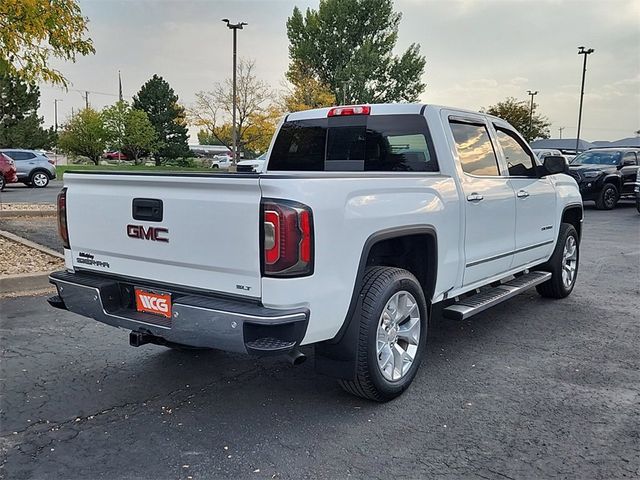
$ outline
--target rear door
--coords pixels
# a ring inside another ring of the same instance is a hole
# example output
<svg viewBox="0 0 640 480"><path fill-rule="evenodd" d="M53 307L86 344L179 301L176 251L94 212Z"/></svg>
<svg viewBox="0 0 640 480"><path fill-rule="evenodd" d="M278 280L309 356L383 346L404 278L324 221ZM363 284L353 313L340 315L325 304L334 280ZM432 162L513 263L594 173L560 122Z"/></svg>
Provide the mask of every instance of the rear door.
<svg viewBox="0 0 640 480"><path fill-rule="evenodd" d="M65 174L71 260L74 268L165 284L252 297L260 297L260 286L259 216L261 195L258 176L226 175L209 175L87 174Z"/></svg>
<svg viewBox="0 0 640 480"><path fill-rule="evenodd" d="M515 131L505 125L494 125L497 142L504 165L503 171L516 195L515 249L512 266L514 268L545 259L551 255L558 232L555 227L556 203L556 194L555 189L549 178L538 178L534 155Z"/></svg>
<svg viewBox="0 0 640 480"><path fill-rule="evenodd" d="M470 114L462 116L456 115L449 116L449 122L454 141L465 212L465 265L463 282L465 286L505 272L511 267L515 242L514 234L515 226L515 203L514 192L507 178L501 176L496 153L484 117Z"/></svg>

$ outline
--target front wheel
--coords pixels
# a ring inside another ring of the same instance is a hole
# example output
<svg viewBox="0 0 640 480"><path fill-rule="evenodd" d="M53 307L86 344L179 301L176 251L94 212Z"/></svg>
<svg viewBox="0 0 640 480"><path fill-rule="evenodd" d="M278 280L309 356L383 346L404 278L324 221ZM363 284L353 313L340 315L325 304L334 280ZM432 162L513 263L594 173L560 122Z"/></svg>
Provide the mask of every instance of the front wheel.
<svg viewBox="0 0 640 480"><path fill-rule="evenodd" d="M416 278L407 270L390 267L373 267L366 272L361 292L362 304L359 318L351 319L360 323L360 332L356 347L356 376L354 380L339 380L340 385L349 393L368 399L381 402L390 400L398 396L408 388L415 376L425 351L427 334L427 306L422 289Z"/></svg>
<svg viewBox="0 0 640 480"><path fill-rule="evenodd" d="M603 210L609 210L614 209L619 199L619 194L618 190L615 185L609 183L604 185L602 190L596 201L596 208Z"/></svg>
<svg viewBox="0 0 640 480"><path fill-rule="evenodd" d="M3 191L5 187L6 183L4 176L0 173L0 191Z"/></svg>
<svg viewBox="0 0 640 480"><path fill-rule="evenodd" d="M558 299L567 297L573 291L577 277L579 262L579 240L577 232L574 226L568 223L561 223L558 240L554 251L549 261L543 265L538 269L552 273L551 279L537 286L536 288L539 294L544 297Z"/></svg>
<svg viewBox="0 0 640 480"><path fill-rule="evenodd" d="M30 184L37 188L43 188L47 186L49 182L49 175L41 171L36 171L31 175L30 180Z"/></svg>

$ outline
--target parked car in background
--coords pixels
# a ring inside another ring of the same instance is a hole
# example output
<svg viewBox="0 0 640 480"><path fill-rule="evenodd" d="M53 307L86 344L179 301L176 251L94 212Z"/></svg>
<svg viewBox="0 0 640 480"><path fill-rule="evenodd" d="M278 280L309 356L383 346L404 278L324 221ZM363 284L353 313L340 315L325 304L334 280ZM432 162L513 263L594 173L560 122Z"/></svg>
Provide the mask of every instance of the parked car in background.
<svg viewBox="0 0 640 480"><path fill-rule="evenodd" d="M214 169L227 169L231 166L233 161L231 154L220 154L222 155L217 155L213 157L210 167Z"/></svg>
<svg viewBox="0 0 640 480"><path fill-rule="evenodd" d="M14 183L18 181L16 170L15 162L11 158L4 154L0 152L0 191L4 190L4 188L7 183Z"/></svg>
<svg viewBox="0 0 640 480"><path fill-rule="evenodd" d="M129 160L129 159L126 154L123 153L118 151L109 151L104 154L104 157L108 160Z"/></svg>
<svg viewBox="0 0 640 480"><path fill-rule="evenodd" d="M2 153L14 160L17 172L18 181L30 186L38 188L46 187L52 179L56 178L56 170L54 165L54 161L39 152L33 150L19 149L0 149L0 153Z"/></svg>
<svg viewBox="0 0 640 480"><path fill-rule="evenodd" d="M583 200L595 201L597 209L613 209L622 196L633 197L638 175L638 160L640 156L640 148L628 147L630 148L598 148L589 150L575 157L570 163L569 174L574 177L579 186Z"/></svg>
<svg viewBox="0 0 640 480"><path fill-rule="evenodd" d="M533 151L541 162L544 162L544 159L549 156L559 156L564 157L568 165L570 159L559 150L553 149L533 149Z"/></svg>
<svg viewBox="0 0 640 480"><path fill-rule="evenodd" d="M266 164L267 154L265 153L254 159L249 160L245 160L238 162L237 167L237 172L254 172L259 173L264 171Z"/></svg>

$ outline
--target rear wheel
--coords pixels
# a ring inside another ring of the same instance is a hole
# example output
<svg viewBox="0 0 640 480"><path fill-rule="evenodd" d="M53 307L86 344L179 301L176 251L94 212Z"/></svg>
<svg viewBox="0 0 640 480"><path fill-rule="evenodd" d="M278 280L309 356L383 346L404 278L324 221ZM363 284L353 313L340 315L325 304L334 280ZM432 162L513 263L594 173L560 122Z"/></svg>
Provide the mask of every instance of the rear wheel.
<svg viewBox="0 0 640 480"><path fill-rule="evenodd" d="M619 193L617 187L614 185L609 183L604 185L602 190L599 196L596 201L596 208L600 209L609 210L614 209L619 199Z"/></svg>
<svg viewBox="0 0 640 480"><path fill-rule="evenodd" d="M367 399L378 401L388 401L398 396L408 388L415 376L425 351L427 330L427 306L422 289L416 278L409 272L403 269L390 267L373 267L366 272L361 295L363 299L359 318L353 318L352 321L359 321L360 327L356 357L356 378L352 380L339 380L340 385L348 392Z"/></svg>
<svg viewBox="0 0 640 480"><path fill-rule="evenodd" d="M41 171L37 171L32 173L30 177L29 183L33 186L37 188L43 188L47 186L49 182L49 175L46 173Z"/></svg>
<svg viewBox="0 0 640 480"><path fill-rule="evenodd" d="M578 271L579 261L579 241L577 232L574 226L568 223L562 223L560 227L559 237L553 254L549 261L538 269L545 271L549 271L552 275L551 279L537 286L536 288L539 294L544 297L558 299L567 297L572 291L575 285Z"/></svg>
<svg viewBox="0 0 640 480"><path fill-rule="evenodd" d="M0 173L0 191L3 191L5 187L6 183L4 176Z"/></svg>

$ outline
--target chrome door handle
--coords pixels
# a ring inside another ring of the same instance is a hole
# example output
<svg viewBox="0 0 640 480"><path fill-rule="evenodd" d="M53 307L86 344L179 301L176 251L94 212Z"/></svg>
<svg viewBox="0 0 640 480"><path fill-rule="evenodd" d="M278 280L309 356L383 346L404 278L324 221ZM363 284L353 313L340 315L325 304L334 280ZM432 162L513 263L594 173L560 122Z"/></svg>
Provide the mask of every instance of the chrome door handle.
<svg viewBox="0 0 640 480"><path fill-rule="evenodd" d="M467 196L467 200L471 202L478 202L482 200L483 200L484 197L483 196L479 194L474 192L475 193L470 194Z"/></svg>
<svg viewBox="0 0 640 480"><path fill-rule="evenodd" d="M517 192L517 197L520 198L526 198L530 196L530 195L527 191L523 190L521 190Z"/></svg>

